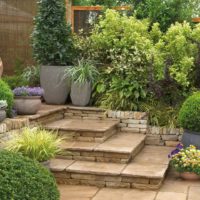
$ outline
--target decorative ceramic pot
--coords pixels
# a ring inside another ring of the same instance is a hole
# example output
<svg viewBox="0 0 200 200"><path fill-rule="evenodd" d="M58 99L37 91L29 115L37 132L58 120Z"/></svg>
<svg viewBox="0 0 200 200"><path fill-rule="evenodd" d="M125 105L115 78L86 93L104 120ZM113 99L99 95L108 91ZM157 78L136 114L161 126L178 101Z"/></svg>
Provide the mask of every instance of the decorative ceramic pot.
<svg viewBox="0 0 200 200"><path fill-rule="evenodd" d="M40 80L41 86L44 90L44 98L47 104L53 104L57 105L61 104L65 104L70 91L71 85L70 78L69 78L64 75L65 73L66 68L70 67L68 66L41 66L40 75Z"/></svg>
<svg viewBox="0 0 200 200"><path fill-rule="evenodd" d="M6 117L6 111L2 109L1 111L0 109L0 122L2 122Z"/></svg>
<svg viewBox="0 0 200 200"><path fill-rule="evenodd" d="M0 79L3 73L3 63L1 59L0 57Z"/></svg>
<svg viewBox="0 0 200 200"><path fill-rule="evenodd" d="M70 97L71 95L72 104L76 106L87 106L89 103L92 91L92 89L91 82L86 82L82 84L73 82L71 88L71 92Z"/></svg>
<svg viewBox="0 0 200 200"><path fill-rule="evenodd" d="M193 132L188 130L184 130L184 132L182 138L182 143L184 146L185 147L190 147L188 146L193 145L196 146L199 150L200 148L200 133L198 132Z"/></svg>
<svg viewBox="0 0 200 200"><path fill-rule="evenodd" d="M200 176L194 173L190 172L182 172L184 173L180 173L180 177L186 180L199 180L200 178Z"/></svg>
<svg viewBox="0 0 200 200"><path fill-rule="evenodd" d="M14 102L14 108L17 112L17 114L22 115L33 115L37 113L40 108L41 104L41 97L39 96L17 96L19 97L15 97Z"/></svg>

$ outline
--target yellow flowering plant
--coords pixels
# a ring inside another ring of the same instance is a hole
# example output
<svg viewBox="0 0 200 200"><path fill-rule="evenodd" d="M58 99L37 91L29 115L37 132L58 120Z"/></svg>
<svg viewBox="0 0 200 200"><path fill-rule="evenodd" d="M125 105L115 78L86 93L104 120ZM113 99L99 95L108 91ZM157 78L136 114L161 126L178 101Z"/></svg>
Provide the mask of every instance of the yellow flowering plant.
<svg viewBox="0 0 200 200"><path fill-rule="evenodd" d="M179 152L173 155L172 155L171 159L171 163L174 168L179 172L192 172L198 175L200 175L200 150L198 150L195 146L191 145L189 147L181 149Z"/></svg>

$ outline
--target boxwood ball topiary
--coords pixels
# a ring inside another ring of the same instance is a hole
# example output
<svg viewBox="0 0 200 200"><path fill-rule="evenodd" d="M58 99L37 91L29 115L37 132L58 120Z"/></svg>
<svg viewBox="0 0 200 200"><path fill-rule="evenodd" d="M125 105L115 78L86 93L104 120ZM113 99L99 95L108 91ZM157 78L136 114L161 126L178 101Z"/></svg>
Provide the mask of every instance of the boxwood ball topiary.
<svg viewBox="0 0 200 200"><path fill-rule="evenodd" d="M186 100L183 104L179 112L178 120L181 127L188 130L196 132L200 132L200 92L199 92L189 97Z"/></svg>
<svg viewBox="0 0 200 200"><path fill-rule="evenodd" d="M14 100L13 94L11 89L10 88L7 83L5 83L1 78L0 80L0 100L6 100L8 105L8 112L7 110L8 116L11 112Z"/></svg>
<svg viewBox="0 0 200 200"><path fill-rule="evenodd" d="M55 181L53 177L48 170L43 167L38 163L28 158L22 156L18 154L9 152L4 150L0 151L0 199L3 200L59 200L59 193Z"/></svg>

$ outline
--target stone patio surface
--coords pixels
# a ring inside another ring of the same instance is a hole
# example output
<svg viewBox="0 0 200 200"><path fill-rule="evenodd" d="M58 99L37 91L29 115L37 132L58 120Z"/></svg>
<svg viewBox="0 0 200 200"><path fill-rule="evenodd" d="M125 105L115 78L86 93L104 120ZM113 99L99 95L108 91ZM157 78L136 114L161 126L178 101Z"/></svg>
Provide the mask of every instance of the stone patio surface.
<svg viewBox="0 0 200 200"><path fill-rule="evenodd" d="M177 174L171 171L168 175L167 178L161 188L157 191L153 191L130 189L124 189L100 188L88 186L75 186L63 185L59 185L59 189L61 194L61 200L200 200L200 181L185 181L179 178Z"/></svg>

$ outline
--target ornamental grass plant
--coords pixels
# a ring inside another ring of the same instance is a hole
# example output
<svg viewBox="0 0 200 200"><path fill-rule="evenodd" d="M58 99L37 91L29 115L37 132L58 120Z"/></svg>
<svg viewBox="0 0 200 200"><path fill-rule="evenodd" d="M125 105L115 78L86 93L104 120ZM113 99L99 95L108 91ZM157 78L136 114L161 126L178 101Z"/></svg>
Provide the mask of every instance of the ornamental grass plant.
<svg viewBox="0 0 200 200"><path fill-rule="evenodd" d="M62 141L62 138L59 138L56 134L41 128L32 128L34 129L28 128L24 128L20 134L15 137L11 140L7 142L6 149L12 152L19 153L34 160L36 160L40 162L46 161L50 159L56 157L54 156L61 152L60 145Z"/></svg>

